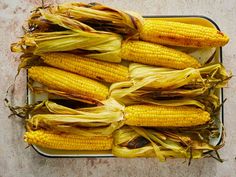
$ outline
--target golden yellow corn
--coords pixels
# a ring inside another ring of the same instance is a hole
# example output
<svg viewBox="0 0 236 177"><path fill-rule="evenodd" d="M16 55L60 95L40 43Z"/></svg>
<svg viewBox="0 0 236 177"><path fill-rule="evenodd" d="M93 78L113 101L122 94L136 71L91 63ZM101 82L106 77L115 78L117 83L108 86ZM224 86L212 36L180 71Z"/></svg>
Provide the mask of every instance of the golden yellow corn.
<svg viewBox="0 0 236 177"><path fill-rule="evenodd" d="M101 81L105 81L109 83L124 81L128 80L128 68L120 64L117 64L101 61L96 60L72 54L66 53L45 53L47 54L42 54L41 57L44 61L46 63L49 65L68 71L90 78Z"/></svg>
<svg viewBox="0 0 236 177"><path fill-rule="evenodd" d="M210 119L210 117L209 113L199 108L188 106L178 106L174 107L170 106L145 105L133 105L125 108L125 122L127 125L142 126L168 127L188 127L200 125L207 123Z"/></svg>
<svg viewBox="0 0 236 177"><path fill-rule="evenodd" d="M158 20L154 20L148 19L150 20L145 20L144 23L143 28L140 34L140 38L145 41L147 41L161 44L178 46L189 47L198 47L196 48L205 47L216 47L223 46L228 43L229 39L229 37L223 33L214 28L206 27L199 25L189 24L177 22Z"/></svg>
<svg viewBox="0 0 236 177"><path fill-rule="evenodd" d="M38 66L33 66L35 67L31 67L28 71L29 77L36 81L45 85L49 88L52 89L65 92L69 94L81 95L96 100L105 100L108 95L108 88L104 85L98 82L73 73L68 72L54 68L50 67Z"/></svg>
<svg viewBox="0 0 236 177"><path fill-rule="evenodd" d="M201 66L199 62L194 58L180 51L173 49L160 45L142 41L131 41L133 40L125 42L122 44L121 52L121 56L123 59L139 63L166 67L171 68L180 69L184 69L190 67L197 68Z"/></svg>
<svg viewBox="0 0 236 177"><path fill-rule="evenodd" d="M61 133L62 134L56 134L50 131L42 130L37 130L35 131L30 131L25 133L24 138L24 139L27 143L37 145L46 148L54 149L67 150L111 150L113 141L112 137L100 136L84 136Z"/></svg>

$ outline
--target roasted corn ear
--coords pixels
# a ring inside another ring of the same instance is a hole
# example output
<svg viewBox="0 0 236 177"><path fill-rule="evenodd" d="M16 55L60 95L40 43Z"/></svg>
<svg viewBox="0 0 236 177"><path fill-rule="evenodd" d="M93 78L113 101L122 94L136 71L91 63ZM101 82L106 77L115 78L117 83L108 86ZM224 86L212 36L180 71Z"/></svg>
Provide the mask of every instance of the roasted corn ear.
<svg viewBox="0 0 236 177"><path fill-rule="evenodd" d="M33 66L35 67L31 67L28 71L29 77L38 82L41 83L51 89L66 92L75 96L77 95L81 95L90 99L99 100L104 100L107 98L108 94L108 88L104 85L100 83L82 76L54 68L50 67L38 66Z"/></svg>
<svg viewBox="0 0 236 177"><path fill-rule="evenodd" d="M128 73L128 69L127 67L120 64L110 63L89 58L84 57L77 55L66 53L45 53L47 54L42 54L41 57L45 63L54 67L58 68L78 74L95 80L104 81L110 83L118 82L128 80L129 75Z"/></svg>
<svg viewBox="0 0 236 177"><path fill-rule="evenodd" d="M129 40L131 41L123 42L121 49L121 57L126 60L138 63L141 63L151 65L160 66L179 69L183 69L188 67L197 68L201 66L201 64L194 58L184 53L177 50L173 49L160 45L142 41L135 41Z"/></svg>
<svg viewBox="0 0 236 177"><path fill-rule="evenodd" d="M69 134L62 134L64 133L58 134L54 133L50 131L42 130L37 130L35 131L30 131L25 133L24 138L24 139L27 143L37 145L46 148L54 149L67 150L109 150L112 148L112 144L113 140L112 137L100 136L102 137L96 136L90 136L92 137Z"/></svg>
<svg viewBox="0 0 236 177"><path fill-rule="evenodd" d="M170 45L188 47L195 47L199 48L208 47L218 47L223 46L228 43L229 39L229 37L225 34L218 30L214 28L206 27L199 25L182 23L178 22L161 20L156 20L148 19L144 21L144 24L142 30L140 34L140 38L145 41L162 44L166 45Z"/></svg>
<svg viewBox="0 0 236 177"><path fill-rule="evenodd" d="M178 106L174 107L170 106L146 105L132 105L127 107L126 107L124 112L125 116L125 122L127 125L140 126L166 127L188 127L200 125L207 123L211 118L209 113L199 108L188 106Z"/></svg>

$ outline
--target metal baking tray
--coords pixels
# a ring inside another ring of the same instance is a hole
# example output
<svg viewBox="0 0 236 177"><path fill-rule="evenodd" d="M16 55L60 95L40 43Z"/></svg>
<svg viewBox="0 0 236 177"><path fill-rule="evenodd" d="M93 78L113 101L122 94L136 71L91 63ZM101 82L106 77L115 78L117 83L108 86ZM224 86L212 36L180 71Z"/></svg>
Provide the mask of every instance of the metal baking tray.
<svg viewBox="0 0 236 177"><path fill-rule="evenodd" d="M114 157L111 152L112 151L79 151L57 150L44 148L34 145L32 145L32 146L36 152L43 156L53 158L57 158L61 157L66 158L84 158L89 157L89 158L93 157L95 158L110 157ZM182 22L187 23L197 24L209 27L213 27L219 30L220 30L218 26L214 21L207 17L203 16L145 16L145 18L160 19ZM220 131L220 135L218 138L212 139L211 140L211 144L214 145L220 144L222 140L222 134L224 119L224 112L223 103L218 114L218 117L221 122L218 126ZM28 87L27 89L27 103L30 104L43 100L47 98L48 98L48 94L45 93L41 94L36 94L32 93ZM221 62L222 64L222 49L221 47L216 49L215 61ZM220 100L220 103L222 103L224 99L223 94L223 89L218 89L217 94Z"/></svg>

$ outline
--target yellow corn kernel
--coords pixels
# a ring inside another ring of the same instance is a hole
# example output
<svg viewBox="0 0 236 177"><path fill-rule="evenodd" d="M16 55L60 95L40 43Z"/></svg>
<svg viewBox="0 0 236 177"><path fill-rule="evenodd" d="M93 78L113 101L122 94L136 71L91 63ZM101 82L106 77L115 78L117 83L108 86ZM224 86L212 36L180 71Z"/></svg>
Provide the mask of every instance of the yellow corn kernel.
<svg viewBox="0 0 236 177"><path fill-rule="evenodd" d="M125 124L130 125L139 126L172 127L188 127L200 125L207 123L210 119L210 117L209 113L199 108L188 106L179 106L175 107L169 106L145 105L133 105L125 108Z"/></svg>
<svg viewBox="0 0 236 177"><path fill-rule="evenodd" d="M102 61L100 61L76 55L67 53L45 53L47 54L42 54L41 57L48 65L78 74L89 78L110 83L124 81L128 80L128 68L120 64L111 63Z"/></svg>
<svg viewBox="0 0 236 177"><path fill-rule="evenodd" d="M68 72L54 68L50 67L38 66L33 66L35 67L31 67L28 71L29 77L38 82L41 83L51 89L54 89L58 91L62 91L71 94L80 95L97 100L105 100L108 95L108 88L104 85L98 82L73 73Z"/></svg>
<svg viewBox="0 0 236 177"><path fill-rule="evenodd" d="M37 145L46 148L52 149L69 150L111 150L113 141L112 137L102 136L84 136L68 134L63 133L59 134L56 134L50 131L42 130L37 130L35 131L25 132L24 139L26 143Z"/></svg>
<svg viewBox="0 0 236 177"><path fill-rule="evenodd" d="M121 56L123 59L139 63L166 67L171 68L180 69L184 69L190 67L197 68L201 66L199 62L194 58L182 52L160 45L142 41L129 41L127 42L122 43Z"/></svg>
<svg viewBox="0 0 236 177"><path fill-rule="evenodd" d="M223 33L214 28L206 27L199 25L189 24L177 22L168 21L160 20L154 20L148 19L150 20L145 20L142 30L140 34L140 38L145 41L157 43L166 45L170 45L188 47L195 47L199 48L208 47L216 47L223 46L228 43L229 39L229 37Z"/></svg>

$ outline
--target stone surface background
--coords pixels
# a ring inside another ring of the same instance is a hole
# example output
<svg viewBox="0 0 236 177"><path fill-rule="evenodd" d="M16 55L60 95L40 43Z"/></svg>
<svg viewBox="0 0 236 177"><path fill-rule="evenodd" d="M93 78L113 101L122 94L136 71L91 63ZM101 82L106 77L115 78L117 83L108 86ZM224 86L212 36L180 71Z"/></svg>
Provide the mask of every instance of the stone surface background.
<svg viewBox="0 0 236 177"><path fill-rule="evenodd" d="M8 109L4 106L3 100L7 89L14 79L18 63L18 55L12 54L9 49L10 44L18 38L22 34L21 26L28 15L32 7L40 5L42 1L28 0L0 0L0 92L0 169L0 177L44 177L48 176L53 177L80 177L84 176L95 177L121 176L126 177L137 176L135 177L153 176L164 177L162 176L185 177L189 176L194 177L231 177L236 176L236 117L236 82L234 77L228 87L224 91L227 101L225 104L225 126L227 133L225 147L219 152L225 161L223 164L211 159L194 160L189 168L183 159L177 160L169 160L165 163L161 163L154 159L143 158L137 159L106 158L80 159L55 159L45 158L39 155L30 148L25 149L27 145L22 140L22 135L24 131L21 120L12 120L7 118L10 113ZM99 2L118 8L136 11L144 15L204 15L213 19L220 27L225 32L232 38L227 46L223 48L224 63L227 69L231 70L236 74L236 0L230 0L227 1L221 0L137 0L104 0ZM19 105L24 103L26 99L25 94L25 73L22 72L16 84L15 97L13 101ZM45 0L46 3L57 3L62 2L61 0Z"/></svg>

